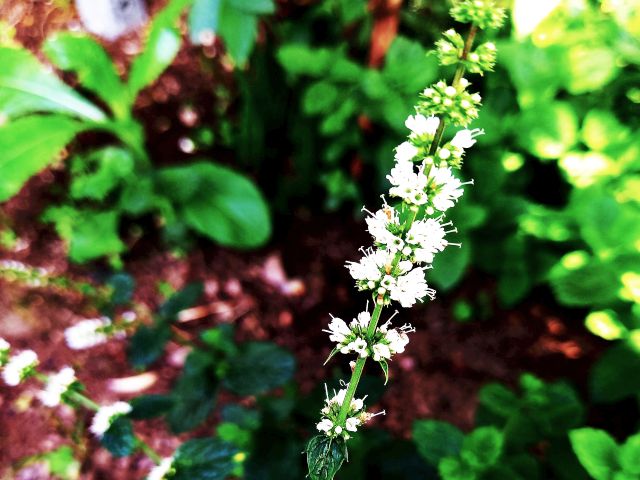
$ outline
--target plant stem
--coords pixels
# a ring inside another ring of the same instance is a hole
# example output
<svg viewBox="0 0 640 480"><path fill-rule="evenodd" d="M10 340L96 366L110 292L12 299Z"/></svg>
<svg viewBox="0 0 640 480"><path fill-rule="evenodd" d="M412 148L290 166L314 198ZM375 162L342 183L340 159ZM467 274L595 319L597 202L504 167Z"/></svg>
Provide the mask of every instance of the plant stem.
<svg viewBox="0 0 640 480"><path fill-rule="evenodd" d="M90 410L96 411L100 409L100 405L95 402L84 395L78 392L74 391L70 391L68 394L68 398L73 401L82 406Z"/></svg>
<svg viewBox="0 0 640 480"><path fill-rule="evenodd" d="M162 457L152 448L143 440L137 436L137 444L138 448L152 460L157 464L161 463Z"/></svg>
<svg viewBox="0 0 640 480"><path fill-rule="evenodd" d="M465 67L463 61L466 60L469 53L478 30L477 25L472 25L468 35L456 70L454 76L452 86L457 88L465 72ZM445 118L441 118L439 125L434 137L434 140L430 146L429 155L434 155L440 143L446 124Z"/></svg>

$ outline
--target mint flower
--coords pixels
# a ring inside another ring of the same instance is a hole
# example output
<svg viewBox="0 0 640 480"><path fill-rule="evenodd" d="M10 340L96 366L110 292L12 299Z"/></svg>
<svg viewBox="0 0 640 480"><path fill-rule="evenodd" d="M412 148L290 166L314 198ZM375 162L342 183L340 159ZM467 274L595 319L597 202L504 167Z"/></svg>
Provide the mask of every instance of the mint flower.
<svg viewBox="0 0 640 480"><path fill-rule="evenodd" d="M3 381L9 386L18 386L22 381L30 376L39 362L37 354L31 350L25 350L10 358L4 367L2 373Z"/></svg>
<svg viewBox="0 0 640 480"><path fill-rule="evenodd" d="M161 462L152 469L147 476L145 480L165 480L171 478L175 472L173 468L173 457L169 457L161 460Z"/></svg>
<svg viewBox="0 0 640 480"><path fill-rule="evenodd" d="M131 405L125 402L119 401L113 404L101 407L96 413L93 418L90 430L96 437L101 438L117 419L130 413L132 409Z"/></svg>
<svg viewBox="0 0 640 480"><path fill-rule="evenodd" d="M64 333L66 342L69 348L76 350L88 349L106 343L114 332L112 323L110 319L106 317L83 320L66 329Z"/></svg>
<svg viewBox="0 0 640 480"><path fill-rule="evenodd" d="M45 406L51 407L55 407L59 405L72 386L77 381L74 369L70 367L65 367L57 373L49 376L46 382L45 389L38 394L39 398Z"/></svg>

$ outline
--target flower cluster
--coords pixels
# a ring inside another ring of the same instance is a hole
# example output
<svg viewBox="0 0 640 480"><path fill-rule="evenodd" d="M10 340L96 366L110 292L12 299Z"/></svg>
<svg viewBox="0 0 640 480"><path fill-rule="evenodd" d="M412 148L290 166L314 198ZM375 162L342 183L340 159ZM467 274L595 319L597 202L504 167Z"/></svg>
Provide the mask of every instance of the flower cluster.
<svg viewBox="0 0 640 480"><path fill-rule="evenodd" d="M31 350L26 350L9 358L3 368L2 375L4 382L9 386L16 386L31 375L34 371L39 362L37 354ZM5 352L9 352L7 347L2 348L6 348Z"/></svg>
<svg viewBox="0 0 640 480"><path fill-rule="evenodd" d="M108 317L102 317L100 318L83 320L66 329L64 333L66 342L69 348L76 350L87 349L107 342L111 337L122 338L125 334L122 330L118 330Z"/></svg>
<svg viewBox="0 0 640 480"><path fill-rule="evenodd" d="M471 23L482 29L494 29L498 28L503 24L505 17L505 13L504 9L496 7L494 0L459 0L454 5L451 10L452 17L459 22L464 23Z"/></svg>
<svg viewBox="0 0 640 480"><path fill-rule="evenodd" d="M347 390L346 388L334 393L333 397L329 397L328 390L326 393L325 405L321 411L322 416L321 420L316 426L317 429L330 437L335 437L342 436L345 440L350 438L350 434L356 432L358 427L364 424L378 414L371 414L365 411L364 401L366 397L362 399L352 398L349 406L343 428L339 419L340 409L345 400Z"/></svg>
<svg viewBox="0 0 640 480"><path fill-rule="evenodd" d="M467 88L470 84L466 79L462 78L457 85L449 85L444 81L440 81L424 90L420 95L420 100L417 106L418 112L425 116L435 116L443 118L458 126L467 126L470 122L478 117L478 111L481 101L481 96L477 93L468 93Z"/></svg>
<svg viewBox="0 0 640 480"><path fill-rule="evenodd" d="M465 53L465 43L461 35L452 28L443 33L443 38L439 39L436 43L437 54L441 65L452 65L462 63L469 72L482 74L486 71L493 71L496 59L496 47L494 43L490 42L486 42L480 45L472 52Z"/></svg>
<svg viewBox="0 0 640 480"><path fill-rule="evenodd" d="M366 311L361 313L348 324L340 318L333 317L329 325L329 329L324 331L330 334L330 340L337 344L328 359L339 352L344 354L355 353L362 358L371 356L376 362L390 360L392 355L403 352L409 340L407 334L416 330L410 325L405 325L399 329L389 328L391 321L378 328L370 338L367 331L371 318L370 312Z"/></svg>
<svg viewBox="0 0 640 480"><path fill-rule="evenodd" d="M100 438L108 431L112 424L120 418L126 415L132 411L132 406L128 403L119 401L109 405L100 407L94 416L89 430L97 437Z"/></svg>
<svg viewBox="0 0 640 480"><path fill-rule="evenodd" d="M42 268L35 268L18 261L12 260L0 260L0 275L12 281L18 281L32 287L41 287L46 285L49 280L49 272Z"/></svg>
<svg viewBox="0 0 640 480"><path fill-rule="evenodd" d="M52 407L56 407L64 400L66 395L71 391L74 385L77 385L77 380L74 369L70 367L64 367L57 373L50 375L46 382L45 388L39 394L39 398L45 406Z"/></svg>

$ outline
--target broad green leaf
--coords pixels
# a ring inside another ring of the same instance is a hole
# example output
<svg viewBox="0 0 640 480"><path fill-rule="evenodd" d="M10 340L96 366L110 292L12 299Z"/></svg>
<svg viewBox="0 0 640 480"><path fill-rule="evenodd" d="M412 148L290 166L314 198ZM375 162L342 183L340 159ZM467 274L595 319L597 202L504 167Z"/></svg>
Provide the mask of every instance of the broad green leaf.
<svg viewBox="0 0 640 480"><path fill-rule="evenodd" d="M461 459L457 457L446 457L441 460L438 467L438 470L442 480L477 480L477 477L473 469Z"/></svg>
<svg viewBox="0 0 640 480"><path fill-rule="evenodd" d="M258 20L255 14L235 8L232 4L225 1L223 4L219 22L219 32L223 39L226 50L239 67L243 67L246 63L253 49L257 36L257 32Z"/></svg>
<svg viewBox="0 0 640 480"><path fill-rule="evenodd" d="M235 423L244 429L251 430L255 430L260 427L261 419L261 412L257 410L249 409L236 404L227 404L222 409L221 416L223 421Z"/></svg>
<svg viewBox="0 0 640 480"><path fill-rule="evenodd" d="M468 464L480 470L485 469L495 464L498 460L502 453L503 441L504 443L503 433L495 427L479 427L464 438L460 455Z"/></svg>
<svg viewBox="0 0 640 480"><path fill-rule="evenodd" d="M596 480L610 480L616 470L619 470L619 465L617 457L618 453L618 447L615 441L606 431L589 428L583 428L574 430L570 434L570 438L572 446L580 462L590 475Z"/></svg>
<svg viewBox="0 0 640 480"><path fill-rule="evenodd" d="M306 448L307 462L310 480L332 480L344 461L347 457L347 449L344 440L340 437L331 439L325 435L317 435L310 440Z"/></svg>
<svg viewBox="0 0 640 480"><path fill-rule="evenodd" d="M130 101L133 102L140 90L154 82L173 61L179 50L181 43L181 36L176 24L182 12L191 4L193 0L172 0L166 8L156 15L152 23L148 38L143 52L133 62L128 80L128 85L130 93Z"/></svg>
<svg viewBox="0 0 640 480"><path fill-rule="evenodd" d="M101 444L115 457L121 457L130 455L134 450L136 446L136 439L133 432L133 428L130 419L124 416L121 416L115 420L104 434L100 440Z"/></svg>
<svg viewBox="0 0 640 480"><path fill-rule="evenodd" d="M432 466L437 466L442 459L446 457L454 457L459 455L464 439L464 434L456 427L446 422L434 420L422 420L414 422L413 428L413 440L421 456L427 460Z"/></svg>
<svg viewBox="0 0 640 480"><path fill-rule="evenodd" d="M116 254L121 252L126 248L118 236L119 213L115 211L98 212L90 210L77 210L71 207L52 207L47 210L43 216L43 221L53 222L59 235L69 243L69 256L72 261L80 263L108 255Z"/></svg>
<svg viewBox="0 0 640 480"><path fill-rule="evenodd" d="M169 322L173 322L177 320L178 315L181 311L194 306L202 295L203 291L203 286L201 282L194 282L188 284L183 288L174 294L161 305L158 311L158 316Z"/></svg>
<svg viewBox="0 0 640 480"><path fill-rule="evenodd" d="M107 195L121 184L123 180L133 175L135 165L133 156L130 151L120 148L109 147L93 151L85 155L77 156L73 158L71 170L72 175L71 188L71 196L75 199L85 199L104 200Z"/></svg>
<svg viewBox="0 0 640 480"><path fill-rule="evenodd" d="M151 326L143 325L139 326L134 335L130 338L127 350L127 354L129 362L134 368L142 369L147 367L161 357L164 352L166 344L171 339L171 329L169 324L161 321Z"/></svg>
<svg viewBox="0 0 640 480"><path fill-rule="evenodd" d="M292 378L295 368L295 359L289 352L272 343L249 342L242 345L239 354L229 361L229 368L223 381L224 386L236 394L243 396L260 394L283 385Z"/></svg>
<svg viewBox="0 0 640 480"><path fill-rule="evenodd" d="M624 472L631 474L640 476L640 432L627 439L625 443L619 448L619 462ZM632 478L638 478L637 476Z"/></svg>
<svg viewBox="0 0 640 480"><path fill-rule="evenodd" d="M221 7L225 0L195 0L189 14L188 20L189 24L189 33L192 44L201 44L217 32L220 20L220 15Z"/></svg>
<svg viewBox="0 0 640 480"><path fill-rule="evenodd" d="M578 126L576 113L570 103L560 102L549 104L542 104L526 110L522 113L515 130L520 144L532 154L542 159L556 159L560 157L576 144L578 133Z"/></svg>
<svg viewBox="0 0 640 480"><path fill-rule="evenodd" d="M128 91L118 75L114 65L102 46L90 37L67 32L60 32L47 39L43 47L45 54L60 70L76 72L81 85L103 99L117 117L122 118L129 116L128 107Z"/></svg>
<svg viewBox="0 0 640 480"><path fill-rule="evenodd" d="M622 124L616 117L614 113L606 110L594 109L588 112L584 120L581 134L583 142L592 150L601 151L612 145L626 140L629 135L629 129Z"/></svg>
<svg viewBox="0 0 640 480"><path fill-rule="evenodd" d="M594 402L611 403L636 394L640 391L640 377L637 373L640 369L640 352L632 346L626 343L620 343L605 351L592 368L590 376L590 391Z"/></svg>
<svg viewBox="0 0 640 480"><path fill-rule="evenodd" d="M106 283L111 289L110 304L118 306L123 305L127 305L131 300L135 291L136 282L134 278L129 274L125 272L119 272L113 274L108 278Z"/></svg>
<svg viewBox="0 0 640 480"><path fill-rule="evenodd" d="M97 121L104 121L106 117L103 111L80 95L64 83L36 59L28 50L20 48L10 48L0 46L0 102L0 115L11 118L34 112L45 112L62 113L86 120Z"/></svg>
<svg viewBox="0 0 640 480"><path fill-rule="evenodd" d="M58 115L44 115L20 118L0 127L0 143L2 150L0 161L0 202L6 201L18 192L29 178L39 172L54 161L59 152L80 132L87 126L69 117Z"/></svg>
<svg viewBox="0 0 640 480"><path fill-rule="evenodd" d="M277 58L280 63L287 72L294 75L308 75L314 77L322 76L329 70L331 63L337 54L335 52L325 48L319 48L315 49L301 44L284 44L277 52Z"/></svg>
<svg viewBox="0 0 640 480"><path fill-rule="evenodd" d="M200 336L203 342L210 347L213 352L221 353L225 356L235 356L238 352L238 347L234 339L234 335L233 326L229 324L220 324L222 325L203 331Z"/></svg>
<svg viewBox="0 0 640 480"><path fill-rule="evenodd" d="M325 81L319 81L311 84L305 91L302 100L303 112L308 115L315 115L323 113L327 113L336 108L336 104L339 99L339 90L333 83Z"/></svg>
<svg viewBox="0 0 640 480"><path fill-rule="evenodd" d="M55 450L44 453L41 457L43 460L47 462L49 473L58 478L64 480L75 480L79 478L80 474L80 462L74 458L74 450L69 446L65 445Z"/></svg>
<svg viewBox="0 0 640 480"><path fill-rule="evenodd" d="M574 46L568 51L567 60L567 67L568 74L566 80L566 87L571 94L577 95L601 89L615 77L619 69L617 62L618 60L614 50L604 47L596 47L579 44Z"/></svg>
<svg viewBox="0 0 640 480"><path fill-rule="evenodd" d="M471 254L472 244L467 237L462 239L455 239L461 243L463 248L448 248L436 255L433 266L433 270L429 272L429 279L438 287L446 291L450 289L458 283L463 277L471 262Z"/></svg>
<svg viewBox="0 0 640 480"><path fill-rule="evenodd" d="M247 13L258 14L262 15L265 14L270 14L275 12L274 0L223 0L235 9L243 11Z"/></svg>
<svg viewBox="0 0 640 480"><path fill-rule="evenodd" d="M206 420L213 410L216 402L218 383L213 370L213 362L211 356L199 350L195 350L188 357L182 373L171 392L174 403L167 415L167 421L173 433L182 433L193 429Z"/></svg>
<svg viewBox="0 0 640 480"><path fill-rule="evenodd" d="M175 474L171 478L175 480L224 480L231 474L235 466L233 458L238 451L234 446L227 443L216 438L199 438L186 441L178 448L174 455L174 462Z"/></svg>
<svg viewBox="0 0 640 480"><path fill-rule="evenodd" d="M438 62L435 56L427 56L427 52L420 43L402 36L396 36L385 57L385 63L382 72L385 82L391 86L391 90L411 95L412 102L416 93L422 90L430 83L436 79L438 72Z"/></svg>
<svg viewBox="0 0 640 480"><path fill-rule="evenodd" d="M183 220L193 229L223 245L244 248L256 247L265 243L271 232L271 227L267 203L251 181L228 168L213 164L201 162L187 166L167 168L159 171L157 192L169 195L175 202Z"/></svg>
<svg viewBox="0 0 640 480"><path fill-rule="evenodd" d="M149 419L157 417L167 413L172 407L174 402L170 395L158 394L149 394L133 398L129 402L133 410L127 415L131 418L135 420Z"/></svg>

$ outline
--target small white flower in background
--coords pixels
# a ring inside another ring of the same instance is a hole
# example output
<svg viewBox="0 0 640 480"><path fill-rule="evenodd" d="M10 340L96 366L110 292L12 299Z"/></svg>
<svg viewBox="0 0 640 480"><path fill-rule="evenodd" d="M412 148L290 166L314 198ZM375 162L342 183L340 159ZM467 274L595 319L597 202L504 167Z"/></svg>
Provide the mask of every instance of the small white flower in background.
<svg viewBox="0 0 640 480"><path fill-rule="evenodd" d="M405 275L399 276L395 284L391 289L390 294L391 299L400 303L403 308L411 308L417 301L422 300L425 296L429 296L432 300L435 296L435 290L429 288L425 279L423 268L416 267Z"/></svg>
<svg viewBox="0 0 640 480"><path fill-rule="evenodd" d="M55 407L59 405L63 397L69 390L76 380L75 372L73 368L69 367L65 367L57 373L49 376L46 383L45 389L38 394L39 398L45 406L51 407Z"/></svg>
<svg viewBox="0 0 640 480"><path fill-rule="evenodd" d="M462 196L464 192L462 188L463 185L473 183L471 182L462 182L454 176L448 167L441 168L435 167L430 169L429 174L429 181L434 189L434 193L431 199L434 207L439 211L443 212L454 206L456 201Z"/></svg>
<svg viewBox="0 0 640 480"><path fill-rule="evenodd" d="M125 402L119 401L113 404L101 407L95 414L93 418L90 430L96 437L101 438L114 422L120 417L130 413L132 409L131 405Z"/></svg>
<svg viewBox="0 0 640 480"><path fill-rule="evenodd" d="M174 461L173 457L169 457L161 460L162 461L151 470L145 480L163 480L167 479L172 472L173 461Z"/></svg>
<svg viewBox="0 0 640 480"><path fill-rule="evenodd" d="M64 333L66 342L69 348L76 350L87 349L107 342L110 336L104 331L107 327L111 326L111 322L107 317L100 318L83 320L72 326L66 329Z"/></svg>
<svg viewBox="0 0 640 480"><path fill-rule="evenodd" d="M475 129L471 130L465 129L456 133L450 144L456 148L462 150L467 149L473 146L476 142L476 137L477 137L485 133L483 129Z"/></svg>
<svg viewBox="0 0 640 480"><path fill-rule="evenodd" d="M395 160L399 163L409 163L419 154L419 149L410 142L404 142L397 146L395 152Z"/></svg>
<svg viewBox="0 0 640 480"><path fill-rule="evenodd" d="M5 383L9 386L18 386L31 372L38 364L38 358L36 353L31 350L25 350L14 356L9 359L2 372L2 375Z"/></svg>
<svg viewBox="0 0 640 480"><path fill-rule="evenodd" d="M9 357L9 354L11 346L5 339L0 337L0 367L4 365L7 361Z"/></svg>
<svg viewBox="0 0 640 480"><path fill-rule="evenodd" d="M405 126L412 131L412 138L414 136L422 137L427 135L432 136L436 133L440 122L439 118L433 116L428 118L421 114L417 114L413 116L409 116L405 122Z"/></svg>

